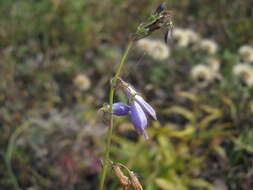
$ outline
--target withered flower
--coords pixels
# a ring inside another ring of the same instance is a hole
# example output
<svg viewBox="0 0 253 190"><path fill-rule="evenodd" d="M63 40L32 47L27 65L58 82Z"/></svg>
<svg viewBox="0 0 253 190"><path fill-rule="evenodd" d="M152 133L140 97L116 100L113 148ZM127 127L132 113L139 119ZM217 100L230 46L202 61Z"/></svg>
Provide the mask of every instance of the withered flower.
<svg viewBox="0 0 253 190"><path fill-rule="evenodd" d="M131 182L129 178L130 177L125 176L123 172L121 170L120 166L116 163L112 163L112 167L115 174L116 175L120 182L121 187L125 190L126 190L131 186Z"/></svg>
<svg viewBox="0 0 253 190"><path fill-rule="evenodd" d="M144 22L142 23L138 26L136 34L134 38L134 41L138 40L150 35L153 32L160 29L164 30L165 36L164 38L166 43L171 39L173 25L172 16L172 11L166 9L166 4L167 3L163 2L157 8L154 13L150 15L147 22Z"/></svg>
<svg viewBox="0 0 253 190"><path fill-rule="evenodd" d="M133 171L132 171L127 167L124 165L120 163L112 163L112 166L115 174L118 178L123 189L126 190L131 187L135 190L143 190L142 186L138 178ZM126 171L128 175L127 177L122 171L121 168L124 168Z"/></svg>

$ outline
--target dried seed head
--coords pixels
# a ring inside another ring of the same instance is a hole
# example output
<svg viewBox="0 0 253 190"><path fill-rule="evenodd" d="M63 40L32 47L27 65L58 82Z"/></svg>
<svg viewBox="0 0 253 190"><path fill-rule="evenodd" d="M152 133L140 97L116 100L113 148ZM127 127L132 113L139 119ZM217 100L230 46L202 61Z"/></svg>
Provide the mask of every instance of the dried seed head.
<svg viewBox="0 0 253 190"><path fill-rule="evenodd" d="M139 26L138 26L136 34L133 39L135 41L136 41L150 35L153 32L160 29L166 29L166 31L170 30L173 28L172 15L172 11L166 10L166 3L161 3L158 7L153 14L152 13L148 19L147 20L149 21L141 23ZM168 35L168 31L165 38L167 39Z"/></svg>
<svg viewBox="0 0 253 190"><path fill-rule="evenodd" d="M121 185L123 189L127 189L131 186L131 182L129 178L126 176L125 176L120 167L117 163L113 163L112 166L113 170L115 174L119 180L120 181L120 185Z"/></svg>
<svg viewBox="0 0 253 190"><path fill-rule="evenodd" d="M160 4L155 11L154 14L158 14L165 10L166 8L166 2L164 2L160 3Z"/></svg>
<svg viewBox="0 0 253 190"><path fill-rule="evenodd" d="M135 190L143 190L141 183L140 183L138 178L136 174L125 166L125 165L118 163L116 163L117 165L124 168L127 172L130 179L129 180L130 184L133 188Z"/></svg>
<svg viewBox="0 0 253 190"><path fill-rule="evenodd" d="M143 190L141 183L140 183L138 178L135 174L134 172L130 171L129 173L132 186L134 189L135 190Z"/></svg>

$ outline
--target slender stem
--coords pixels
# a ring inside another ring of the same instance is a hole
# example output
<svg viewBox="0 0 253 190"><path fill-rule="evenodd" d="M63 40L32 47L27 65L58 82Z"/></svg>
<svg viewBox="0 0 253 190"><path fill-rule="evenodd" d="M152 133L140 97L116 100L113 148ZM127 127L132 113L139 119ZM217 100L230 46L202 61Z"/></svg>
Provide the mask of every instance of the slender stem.
<svg viewBox="0 0 253 190"><path fill-rule="evenodd" d="M134 41L130 40L126 49L122 58L119 66L115 75L116 80L120 75L124 64L126 59L133 44L133 42Z"/></svg>
<svg viewBox="0 0 253 190"><path fill-rule="evenodd" d="M113 118L112 107L113 103L114 95L115 88L114 88L117 78L120 77L121 72L126 59L133 44L133 41L130 41L126 49L119 65L117 69L117 71L111 82L110 92L109 97L109 104L110 106L109 111L110 117L109 122L109 128L107 134L106 146L105 150L103 167L101 176L99 190L103 190L106 176L107 171L109 162L110 152L111 142L113 127Z"/></svg>
<svg viewBox="0 0 253 190"><path fill-rule="evenodd" d="M114 89L111 85L110 92L109 100L110 106L109 110L110 112L110 121L109 128L107 134L106 148L105 151L104 159L102 172L100 180L100 185L99 189L102 190L103 190L104 182L105 182L106 174L108 166L109 157L110 155L109 156L110 151L111 139L113 127L113 123L112 110L111 102L113 102L114 90Z"/></svg>

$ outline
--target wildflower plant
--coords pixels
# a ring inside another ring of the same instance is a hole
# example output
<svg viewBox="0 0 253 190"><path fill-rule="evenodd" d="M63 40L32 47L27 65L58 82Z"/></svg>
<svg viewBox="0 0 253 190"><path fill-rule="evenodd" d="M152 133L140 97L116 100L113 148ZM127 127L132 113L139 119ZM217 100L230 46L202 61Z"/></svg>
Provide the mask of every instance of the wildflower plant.
<svg viewBox="0 0 253 190"><path fill-rule="evenodd" d="M109 95L109 105L106 105L101 108L102 111L109 113L109 124L105 149L102 172L100 180L100 184L99 188L100 190L104 189L105 180L108 167L110 164L110 155L111 143L113 127L113 115L122 116L129 115L132 123L137 132L143 134L146 139L148 139L148 135L145 129L147 127L148 117L155 120L157 119L155 111L150 104L146 102L140 94L128 83L124 81L120 78L121 74L123 71L123 66L131 48L135 42L150 35L153 32L162 28L165 32L165 36L164 38L166 43L170 40L171 36L171 31L173 26L172 17L172 13L166 9L166 3L161 3L154 12L150 16L147 20L147 22L144 22L139 25L135 34L131 36L126 49L123 55L116 72L115 76L111 80L111 84ZM122 102L118 102L114 103L114 94L116 89L120 89L124 91L128 99L128 104ZM137 189L134 184L136 184L133 179L131 183L134 189ZM132 179L130 174L129 178Z"/></svg>

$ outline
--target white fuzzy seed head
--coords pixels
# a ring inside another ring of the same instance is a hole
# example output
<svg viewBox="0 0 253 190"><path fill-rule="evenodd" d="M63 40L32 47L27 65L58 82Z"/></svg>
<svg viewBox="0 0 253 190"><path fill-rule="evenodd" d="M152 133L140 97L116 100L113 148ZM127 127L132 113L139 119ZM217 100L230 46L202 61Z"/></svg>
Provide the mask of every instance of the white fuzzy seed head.
<svg viewBox="0 0 253 190"><path fill-rule="evenodd" d="M156 40L154 40L152 46L151 51L149 52L152 57L156 60L164 60L169 57L170 53L170 51L168 47L164 42Z"/></svg>
<svg viewBox="0 0 253 190"><path fill-rule="evenodd" d="M206 39L204 39L200 41L199 46L200 49L207 52L207 53L211 55L216 53L218 50L218 46L216 42L212 40Z"/></svg>
<svg viewBox="0 0 253 190"><path fill-rule="evenodd" d="M148 52L151 51L153 43L152 44L152 40L145 38L138 40L136 44L137 46L140 50Z"/></svg>
<svg viewBox="0 0 253 190"><path fill-rule="evenodd" d="M157 40L146 39L142 39L137 42L137 47L141 48L139 49L143 51L144 51L150 56L154 59L157 60L164 60L169 57L170 53L170 49L168 47L164 42Z"/></svg>
<svg viewBox="0 0 253 190"><path fill-rule="evenodd" d="M238 51L240 56L240 57L244 62L249 63L253 62L253 47L252 47L248 45L244 45L240 47Z"/></svg>
<svg viewBox="0 0 253 190"><path fill-rule="evenodd" d="M198 33L190 29L186 29L184 32L186 33L186 35L188 38L189 43L193 44L197 43L200 39L200 37Z"/></svg>
<svg viewBox="0 0 253 190"><path fill-rule="evenodd" d="M208 84L210 82L214 79L213 71L208 66L201 64L194 66L191 71L191 75L193 79L197 82L204 84Z"/></svg>
<svg viewBox="0 0 253 190"><path fill-rule="evenodd" d="M188 46L190 41L189 40L189 35L184 29L178 28L174 28L173 31L173 39L175 39L176 45L179 47L186 47Z"/></svg>
<svg viewBox="0 0 253 190"><path fill-rule="evenodd" d="M174 28L173 31L173 38L177 39L181 38L184 34L184 30L181 28Z"/></svg>
<svg viewBox="0 0 253 190"><path fill-rule="evenodd" d="M243 83L244 84L247 86L253 86L253 67L248 64L242 63L235 65L233 69L233 72L235 76L239 77L239 78Z"/></svg>
<svg viewBox="0 0 253 190"><path fill-rule="evenodd" d="M78 74L74 79L73 81L76 87L80 90L84 91L89 89L91 84L90 79L84 74Z"/></svg>

